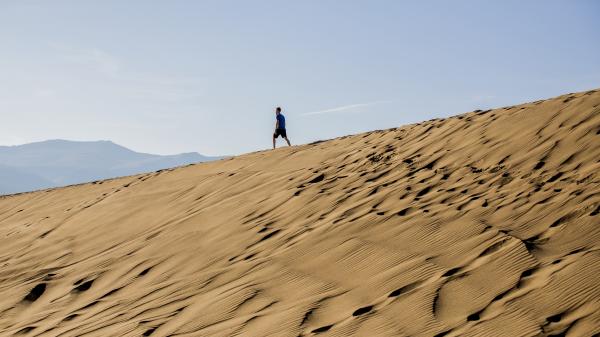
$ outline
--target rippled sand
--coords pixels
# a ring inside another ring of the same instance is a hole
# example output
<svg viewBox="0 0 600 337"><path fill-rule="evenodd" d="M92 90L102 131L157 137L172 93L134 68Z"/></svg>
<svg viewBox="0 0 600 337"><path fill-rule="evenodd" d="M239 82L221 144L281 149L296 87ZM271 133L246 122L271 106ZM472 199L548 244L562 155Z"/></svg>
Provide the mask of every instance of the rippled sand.
<svg viewBox="0 0 600 337"><path fill-rule="evenodd" d="M477 112L302 146L255 153L215 162L69 187L0 198L0 335L53 336L426 336L591 336L600 332L600 91L589 91L511 107Z"/></svg>

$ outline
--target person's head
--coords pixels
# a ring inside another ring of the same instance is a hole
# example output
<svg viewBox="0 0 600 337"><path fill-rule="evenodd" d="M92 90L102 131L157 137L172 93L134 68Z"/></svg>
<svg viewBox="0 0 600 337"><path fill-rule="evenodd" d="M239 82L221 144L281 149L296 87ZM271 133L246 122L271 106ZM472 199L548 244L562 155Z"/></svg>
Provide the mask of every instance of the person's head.
<svg viewBox="0 0 600 337"><path fill-rule="evenodd" d="M278 116L281 112L281 107L276 107L275 112Z"/></svg>

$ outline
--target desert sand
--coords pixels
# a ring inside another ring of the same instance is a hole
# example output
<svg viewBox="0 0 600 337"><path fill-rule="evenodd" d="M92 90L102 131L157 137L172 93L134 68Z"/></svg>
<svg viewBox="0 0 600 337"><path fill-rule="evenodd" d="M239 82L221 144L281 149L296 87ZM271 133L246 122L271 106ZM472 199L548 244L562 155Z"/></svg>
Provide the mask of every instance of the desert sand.
<svg viewBox="0 0 600 337"><path fill-rule="evenodd" d="M552 99L486 111L475 111L461 115L304 145L248 154L225 160L121 178L0 198L0 335L47 336L559 336L592 336L600 331L600 90L563 95Z"/></svg>

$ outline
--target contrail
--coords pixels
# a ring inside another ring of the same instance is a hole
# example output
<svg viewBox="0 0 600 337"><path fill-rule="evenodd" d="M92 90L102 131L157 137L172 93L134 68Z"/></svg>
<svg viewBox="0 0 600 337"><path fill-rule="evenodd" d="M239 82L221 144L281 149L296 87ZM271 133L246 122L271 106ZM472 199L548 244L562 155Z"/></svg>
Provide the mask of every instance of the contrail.
<svg viewBox="0 0 600 337"><path fill-rule="evenodd" d="M350 110L352 110L356 108L368 106L377 104L390 102L389 100L387 101L377 101L373 102L365 103L354 104L337 107L318 111L303 113L300 115L304 116L322 114L336 112L340 112Z"/></svg>

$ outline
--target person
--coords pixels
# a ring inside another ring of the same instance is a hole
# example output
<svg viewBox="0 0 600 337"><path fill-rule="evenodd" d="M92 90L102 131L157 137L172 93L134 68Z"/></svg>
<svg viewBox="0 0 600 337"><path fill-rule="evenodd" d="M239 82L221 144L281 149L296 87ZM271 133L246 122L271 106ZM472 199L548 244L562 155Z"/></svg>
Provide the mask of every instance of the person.
<svg viewBox="0 0 600 337"><path fill-rule="evenodd" d="M286 129L285 118L283 114L281 114L281 107L277 107L275 110L276 118L276 123L275 130L273 136L273 149L277 148L276 147L276 140L280 135L287 142L288 146L291 146L290 142L287 136Z"/></svg>

